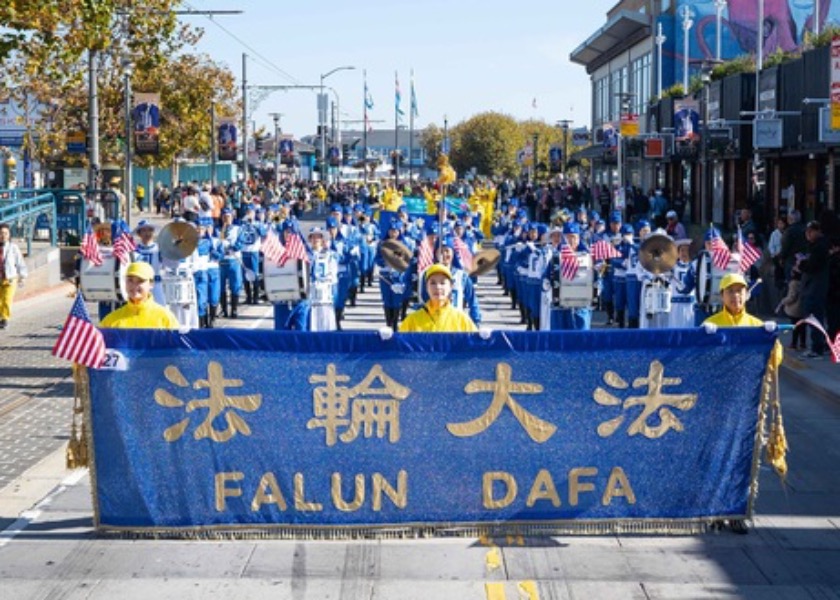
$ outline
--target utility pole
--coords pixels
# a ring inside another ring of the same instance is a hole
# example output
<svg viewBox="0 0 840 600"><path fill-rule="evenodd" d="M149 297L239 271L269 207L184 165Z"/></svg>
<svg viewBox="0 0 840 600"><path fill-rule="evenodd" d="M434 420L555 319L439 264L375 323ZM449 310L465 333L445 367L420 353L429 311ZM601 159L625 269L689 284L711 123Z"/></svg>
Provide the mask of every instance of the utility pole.
<svg viewBox="0 0 840 600"><path fill-rule="evenodd" d="M247 83L246 68L247 56L244 52L242 55L242 88L243 110L242 130L243 132L243 180L245 185L247 185L249 176L248 153L248 111L247 92L248 88Z"/></svg>
<svg viewBox="0 0 840 600"><path fill-rule="evenodd" d="M274 139L275 171L275 187L279 186L280 170L280 141L279 137L281 132L280 125L280 121L283 114L281 113L273 112L268 115L272 117L274 125Z"/></svg>

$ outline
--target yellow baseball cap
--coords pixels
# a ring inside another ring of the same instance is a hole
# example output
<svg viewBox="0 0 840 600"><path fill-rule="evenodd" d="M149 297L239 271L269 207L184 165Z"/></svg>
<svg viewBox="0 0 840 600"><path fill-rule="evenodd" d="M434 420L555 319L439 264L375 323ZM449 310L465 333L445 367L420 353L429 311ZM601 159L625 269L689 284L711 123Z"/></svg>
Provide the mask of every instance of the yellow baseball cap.
<svg viewBox="0 0 840 600"><path fill-rule="evenodd" d="M721 292L733 285L740 284L747 288L747 283L745 279L742 274L736 273L728 273L721 279L720 286L720 290Z"/></svg>
<svg viewBox="0 0 840 600"><path fill-rule="evenodd" d="M437 274L441 274L447 277L451 282L453 278L450 270L444 265L439 263L436 263L426 269L424 273L424 281L428 281L431 276Z"/></svg>
<svg viewBox="0 0 840 600"><path fill-rule="evenodd" d="M126 277L132 276L149 281L154 280L155 276L154 269L149 263L143 262L133 262L128 267L126 273Z"/></svg>

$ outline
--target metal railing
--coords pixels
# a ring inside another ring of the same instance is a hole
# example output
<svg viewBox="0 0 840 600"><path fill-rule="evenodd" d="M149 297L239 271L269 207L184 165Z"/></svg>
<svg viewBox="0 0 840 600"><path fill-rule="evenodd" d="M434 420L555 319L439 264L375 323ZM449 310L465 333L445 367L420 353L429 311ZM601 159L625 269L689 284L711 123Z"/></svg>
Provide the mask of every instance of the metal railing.
<svg viewBox="0 0 840 600"><path fill-rule="evenodd" d="M31 256L32 246L32 241L36 227L43 227L45 219L50 232L50 242L53 247L57 245L57 232L56 225L57 217L56 202L53 194L42 190L0 190L0 222L9 223L13 236L25 239L27 256ZM44 216L39 224L39 217Z"/></svg>

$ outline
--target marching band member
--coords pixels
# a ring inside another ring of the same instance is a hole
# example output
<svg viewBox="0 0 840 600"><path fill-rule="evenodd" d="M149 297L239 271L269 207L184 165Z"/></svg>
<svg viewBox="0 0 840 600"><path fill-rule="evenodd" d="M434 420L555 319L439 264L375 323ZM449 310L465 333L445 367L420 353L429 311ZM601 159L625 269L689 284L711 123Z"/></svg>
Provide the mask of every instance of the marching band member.
<svg viewBox="0 0 840 600"><path fill-rule="evenodd" d="M713 290L713 279L722 278L725 273L714 265L712 258L712 252L717 239L721 237L720 233L715 227L711 227L704 233L704 247L698 254L692 264L693 274L695 285L696 305L695 324L699 325L710 316L719 310L722 297Z"/></svg>
<svg viewBox="0 0 840 600"><path fill-rule="evenodd" d="M341 322L343 318L346 304L351 286L350 251L339 227L340 223L334 216L329 216L326 221L327 233L331 239L327 243L331 251L335 253L338 263L337 287L334 299L335 319L339 330L341 330Z"/></svg>
<svg viewBox="0 0 840 600"><path fill-rule="evenodd" d="M558 282L562 285L560 268L562 268L560 261L555 259L561 253L563 244L568 245L579 258L589 253L589 248L581 239L581 230L579 224L575 222L566 222L561 230L558 226L552 229L550 250L551 254L546 271L546 278L547 284L543 286L549 307L548 316L548 324L542 329L557 330L591 330L591 323L592 311L591 307L575 307L553 306L553 285Z"/></svg>
<svg viewBox="0 0 840 600"><path fill-rule="evenodd" d="M369 206L357 205L361 210L358 219L359 232L362 238L361 277L361 291L364 292L365 285L373 287L373 279L375 262L380 233L378 224L372 217L372 212Z"/></svg>
<svg viewBox="0 0 840 600"><path fill-rule="evenodd" d="M311 253L309 297L295 305L286 324L286 329L304 331L334 331L340 328L335 309L335 299L336 291L339 280L339 259L335 252L328 247L323 229L319 227L313 227L310 231L308 239Z"/></svg>
<svg viewBox="0 0 840 600"><path fill-rule="evenodd" d="M219 238L222 244L223 255L220 261L221 289L221 305L223 317L238 318L239 295L243 286L243 268L241 258L241 245L239 233L239 225L234 223L232 209L223 209L222 214L222 225ZM230 314L228 310L228 290L230 294Z"/></svg>
<svg viewBox="0 0 840 600"><path fill-rule="evenodd" d="M409 270L401 272L390 267L382 255L380 246L377 251L375 259L376 264L379 268L379 284L385 318L387 326L396 331L399 325L402 306L406 291L406 276L410 277ZM397 219L393 219L387 233L389 239L403 242L402 235L402 223Z"/></svg>
<svg viewBox="0 0 840 600"><path fill-rule="evenodd" d="M207 274L210 245L208 241L204 239L208 224L212 224L212 218L201 216L196 224L198 231L199 240L195 252L192 274L195 286L195 294L197 313L200 328L208 328L207 321L209 298L208 276Z"/></svg>
<svg viewBox="0 0 840 600"><path fill-rule="evenodd" d="M447 267L441 264L435 264L428 268L424 273L425 286L429 296L429 301L420 308L412 313L400 324L399 332L475 332L479 330L466 313L452 306L450 299L452 288L452 275Z"/></svg>
<svg viewBox="0 0 840 600"><path fill-rule="evenodd" d="M690 328L695 326L695 307L694 282L690 257L691 238L683 238L675 241L678 253L678 259L673 270L673 284L671 288L671 308L668 325L671 328Z"/></svg>
<svg viewBox="0 0 840 600"><path fill-rule="evenodd" d="M632 224L626 223L621 225L620 230L621 237L616 246L617 250L621 253L621 257L609 260L612 264L613 284L613 303L615 314L615 322L621 328L625 328L625 319L627 304L627 271L630 265L630 255L633 250L633 236L634 230Z"/></svg>
<svg viewBox="0 0 840 600"><path fill-rule="evenodd" d="M244 284L246 295L246 303L251 304L257 304L259 300L260 278L260 251L261 239L265 235L261 224L255 222L256 210L252 204L245 209L245 216L239 226L239 242L241 253L241 261L244 272Z"/></svg>
<svg viewBox="0 0 840 600"><path fill-rule="evenodd" d="M353 210L350 206L345 206L343 210L342 219L340 226L341 234L345 241L349 254L348 265L349 277L348 299L351 307L355 307L358 290L361 283L361 254L362 238L358 228L354 217Z"/></svg>
<svg viewBox="0 0 840 600"><path fill-rule="evenodd" d="M617 259L609 259L605 261L602 277L601 292L602 307L605 311L607 315L607 326L613 325L615 321L615 291L616 285L614 275L614 268L616 264L622 262L623 258ZM620 211L614 211L610 216L609 230L600 237L606 240L616 246L620 243L621 239L622 216Z"/></svg>
<svg viewBox="0 0 840 600"><path fill-rule="evenodd" d="M132 258L133 261L145 262L151 265L155 273L154 284L152 287L152 294L157 304L166 305L161 278L162 261L158 244L154 239L156 228L155 224L147 220L140 220L134 230L134 234L138 237L139 241L136 243Z"/></svg>
<svg viewBox="0 0 840 600"><path fill-rule="evenodd" d="M456 308L465 311L476 325L480 325L481 319L481 313L478 298L475 292L474 284L468 274L462 269L454 266L455 250L454 240L450 237L443 240L438 251L438 259L437 264L441 264L447 267L451 275L452 289L450 299L451 304ZM424 287L421 291L420 299L422 303L428 302L429 298L428 290Z"/></svg>
<svg viewBox="0 0 840 600"><path fill-rule="evenodd" d="M651 232L650 223L646 220L642 219L637 222L637 240L631 245L628 261L628 266L626 276L628 328L634 329L638 329L640 325L641 287L640 277L642 269L639 263L639 254L640 244Z"/></svg>
<svg viewBox="0 0 840 600"><path fill-rule="evenodd" d="M162 258L162 271L174 275L184 286L193 288L182 297L166 298L168 307L176 317L181 326L190 329L199 328L198 303L197 288L194 275L202 265L197 246L190 255L177 261ZM196 222L189 222L194 227L198 228L200 224ZM181 218L176 218L174 222L187 222Z"/></svg>

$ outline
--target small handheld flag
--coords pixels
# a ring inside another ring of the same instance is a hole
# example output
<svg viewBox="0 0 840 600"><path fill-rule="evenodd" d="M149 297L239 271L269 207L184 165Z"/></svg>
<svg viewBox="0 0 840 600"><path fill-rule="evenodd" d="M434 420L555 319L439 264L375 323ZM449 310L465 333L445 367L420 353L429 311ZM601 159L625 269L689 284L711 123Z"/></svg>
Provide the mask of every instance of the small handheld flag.
<svg viewBox="0 0 840 600"><path fill-rule="evenodd" d="M81 294L77 294L69 315L52 351L53 355L88 367L99 368L104 361L106 348L103 335L92 323Z"/></svg>

